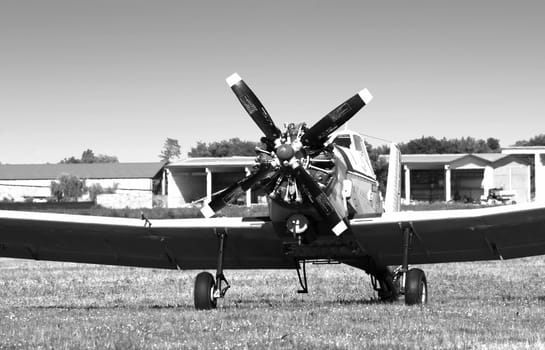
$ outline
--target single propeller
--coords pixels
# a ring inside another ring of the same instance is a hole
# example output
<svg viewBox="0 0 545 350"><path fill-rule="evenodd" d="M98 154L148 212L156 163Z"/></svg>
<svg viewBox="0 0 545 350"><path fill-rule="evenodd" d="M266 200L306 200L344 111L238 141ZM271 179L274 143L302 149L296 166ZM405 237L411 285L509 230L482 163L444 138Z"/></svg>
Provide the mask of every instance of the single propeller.
<svg viewBox="0 0 545 350"><path fill-rule="evenodd" d="M274 122L260 101L250 88L246 84L236 72L226 79L228 84L246 111L264 134L266 143L269 151L274 149L275 142L281 135L281 131L275 126Z"/></svg>
<svg viewBox="0 0 545 350"><path fill-rule="evenodd" d="M226 81L244 108L265 136L261 139L266 145L266 150L255 148L258 155L256 160L257 164L252 173L213 196L210 202L203 207L201 211L205 217L211 217L231 200L251 188L256 187L277 200L282 200L288 203L302 203L305 197L337 236L348 229L345 218L339 214L325 191L327 182L322 179L333 172L317 165L322 164L331 166L334 162L326 156L332 152L326 145L329 135L340 127L355 115L360 109L371 101L372 96L366 88L337 107L316 123L311 128L307 128L305 124L290 124L282 131L277 127L272 119L257 97L237 73L233 73ZM307 169L322 173L315 178Z"/></svg>
<svg viewBox="0 0 545 350"><path fill-rule="evenodd" d="M302 138L302 143L312 149L322 147L324 143L328 140L329 135L335 131L355 115L358 111L372 100L372 96L368 90L364 89L337 107L316 123L308 130Z"/></svg>

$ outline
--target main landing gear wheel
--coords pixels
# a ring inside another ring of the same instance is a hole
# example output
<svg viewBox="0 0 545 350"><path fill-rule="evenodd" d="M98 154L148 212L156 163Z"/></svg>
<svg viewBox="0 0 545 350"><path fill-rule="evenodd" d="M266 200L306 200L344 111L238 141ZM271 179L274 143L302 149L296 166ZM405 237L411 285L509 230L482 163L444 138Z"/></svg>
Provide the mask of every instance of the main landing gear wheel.
<svg viewBox="0 0 545 350"><path fill-rule="evenodd" d="M194 291L194 305L197 310L208 310L216 308L217 303L217 299L214 295L215 287L215 283L214 278L212 274L208 272L202 272L197 275L195 280Z"/></svg>
<svg viewBox="0 0 545 350"><path fill-rule="evenodd" d="M427 303L428 297L427 281L426 280L425 273L420 269L415 268L409 270L406 275L405 288L405 301L406 305L412 305L423 304Z"/></svg>

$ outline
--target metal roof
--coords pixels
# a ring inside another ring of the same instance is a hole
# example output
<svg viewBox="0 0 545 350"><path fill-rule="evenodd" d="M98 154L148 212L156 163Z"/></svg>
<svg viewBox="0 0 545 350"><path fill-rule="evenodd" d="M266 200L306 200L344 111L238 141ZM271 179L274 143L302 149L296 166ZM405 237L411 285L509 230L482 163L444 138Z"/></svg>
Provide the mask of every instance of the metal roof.
<svg viewBox="0 0 545 350"><path fill-rule="evenodd" d="M237 156L233 157L207 157L189 158L185 160L174 163L169 163L166 168L185 168L208 167L240 167L253 166L255 163L255 156Z"/></svg>
<svg viewBox="0 0 545 350"><path fill-rule="evenodd" d="M536 150L545 150L545 146L511 146L507 147L502 147L502 152L505 150L526 150L530 152L532 152Z"/></svg>
<svg viewBox="0 0 545 350"><path fill-rule="evenodd" d="M416 164L429 165L433 164L438 165L445 164L450 164L458 160L468 157L473 157L484 160L489 163L493 163L500 160L505 158L511 156L510 154L500 153L474 153L470 154L466 153L459 154L402 154L401 159L402 164ZM388 159L388 155L384 155L385 158Z"/></svg>
<svg viewBox="0 0 545 350"><path fill-rule="evenodd" d="M544 154L545 152L545 146L513 146L509 147L506 147L502 148L502 153L507 154L521 154L525 155Z"/></svg>
<svg viewBox="0 0 545 350"><path fill-rule="evenodd" d="M424 164L435 163L444 164L448 164L455 160L459 159L466 156L468 154L401 154L401 162L404 164L413 163Z"/></svg>
<svg viewBox="0 0 545 350"><path fill-rule="evenodd" d="M478 153L476 154L468 154L468 156L473 156L479 158L480 158L489 162L495 162L499 160L511 156L507 154L497 153Z"/></svg>
<svg viewBox="0 0 545 350"><path fill-rule="evenodd" d="M83 179L99 179L122 178L154 178L162 169L165 163L157 162L152 163L93 163L63 164L12 164L0 165L0 180L28 180L55 179L63 174L68 174L77 176Z"/></svg>

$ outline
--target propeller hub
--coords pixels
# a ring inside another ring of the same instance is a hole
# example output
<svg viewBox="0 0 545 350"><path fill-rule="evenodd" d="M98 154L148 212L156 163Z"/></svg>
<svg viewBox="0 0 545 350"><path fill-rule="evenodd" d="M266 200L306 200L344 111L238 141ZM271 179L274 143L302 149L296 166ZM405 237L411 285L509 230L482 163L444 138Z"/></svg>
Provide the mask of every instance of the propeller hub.
<svg viewBox="0 0 545 350"><path fill-rule="evenodd" d="M288 144L281 144L276 150L276 154L281 163L284 163L284 161L288 161L294 156L295 152L292 146Z"/></svg>

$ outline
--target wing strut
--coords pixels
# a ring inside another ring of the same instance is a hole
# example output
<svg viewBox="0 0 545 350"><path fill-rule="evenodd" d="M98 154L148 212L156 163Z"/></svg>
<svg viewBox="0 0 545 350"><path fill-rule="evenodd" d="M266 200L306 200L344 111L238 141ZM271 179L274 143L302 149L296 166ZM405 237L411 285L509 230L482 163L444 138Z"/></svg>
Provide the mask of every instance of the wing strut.
<svg viewBox="0 0 545 350"><path fill-rule="evenodd" d="M301 289L297 291L297 293L302 294L308 294L308 286L306 270L306 261L304 260L300 260L296 259L295 261L299 282L301 286Z"/></svg>

